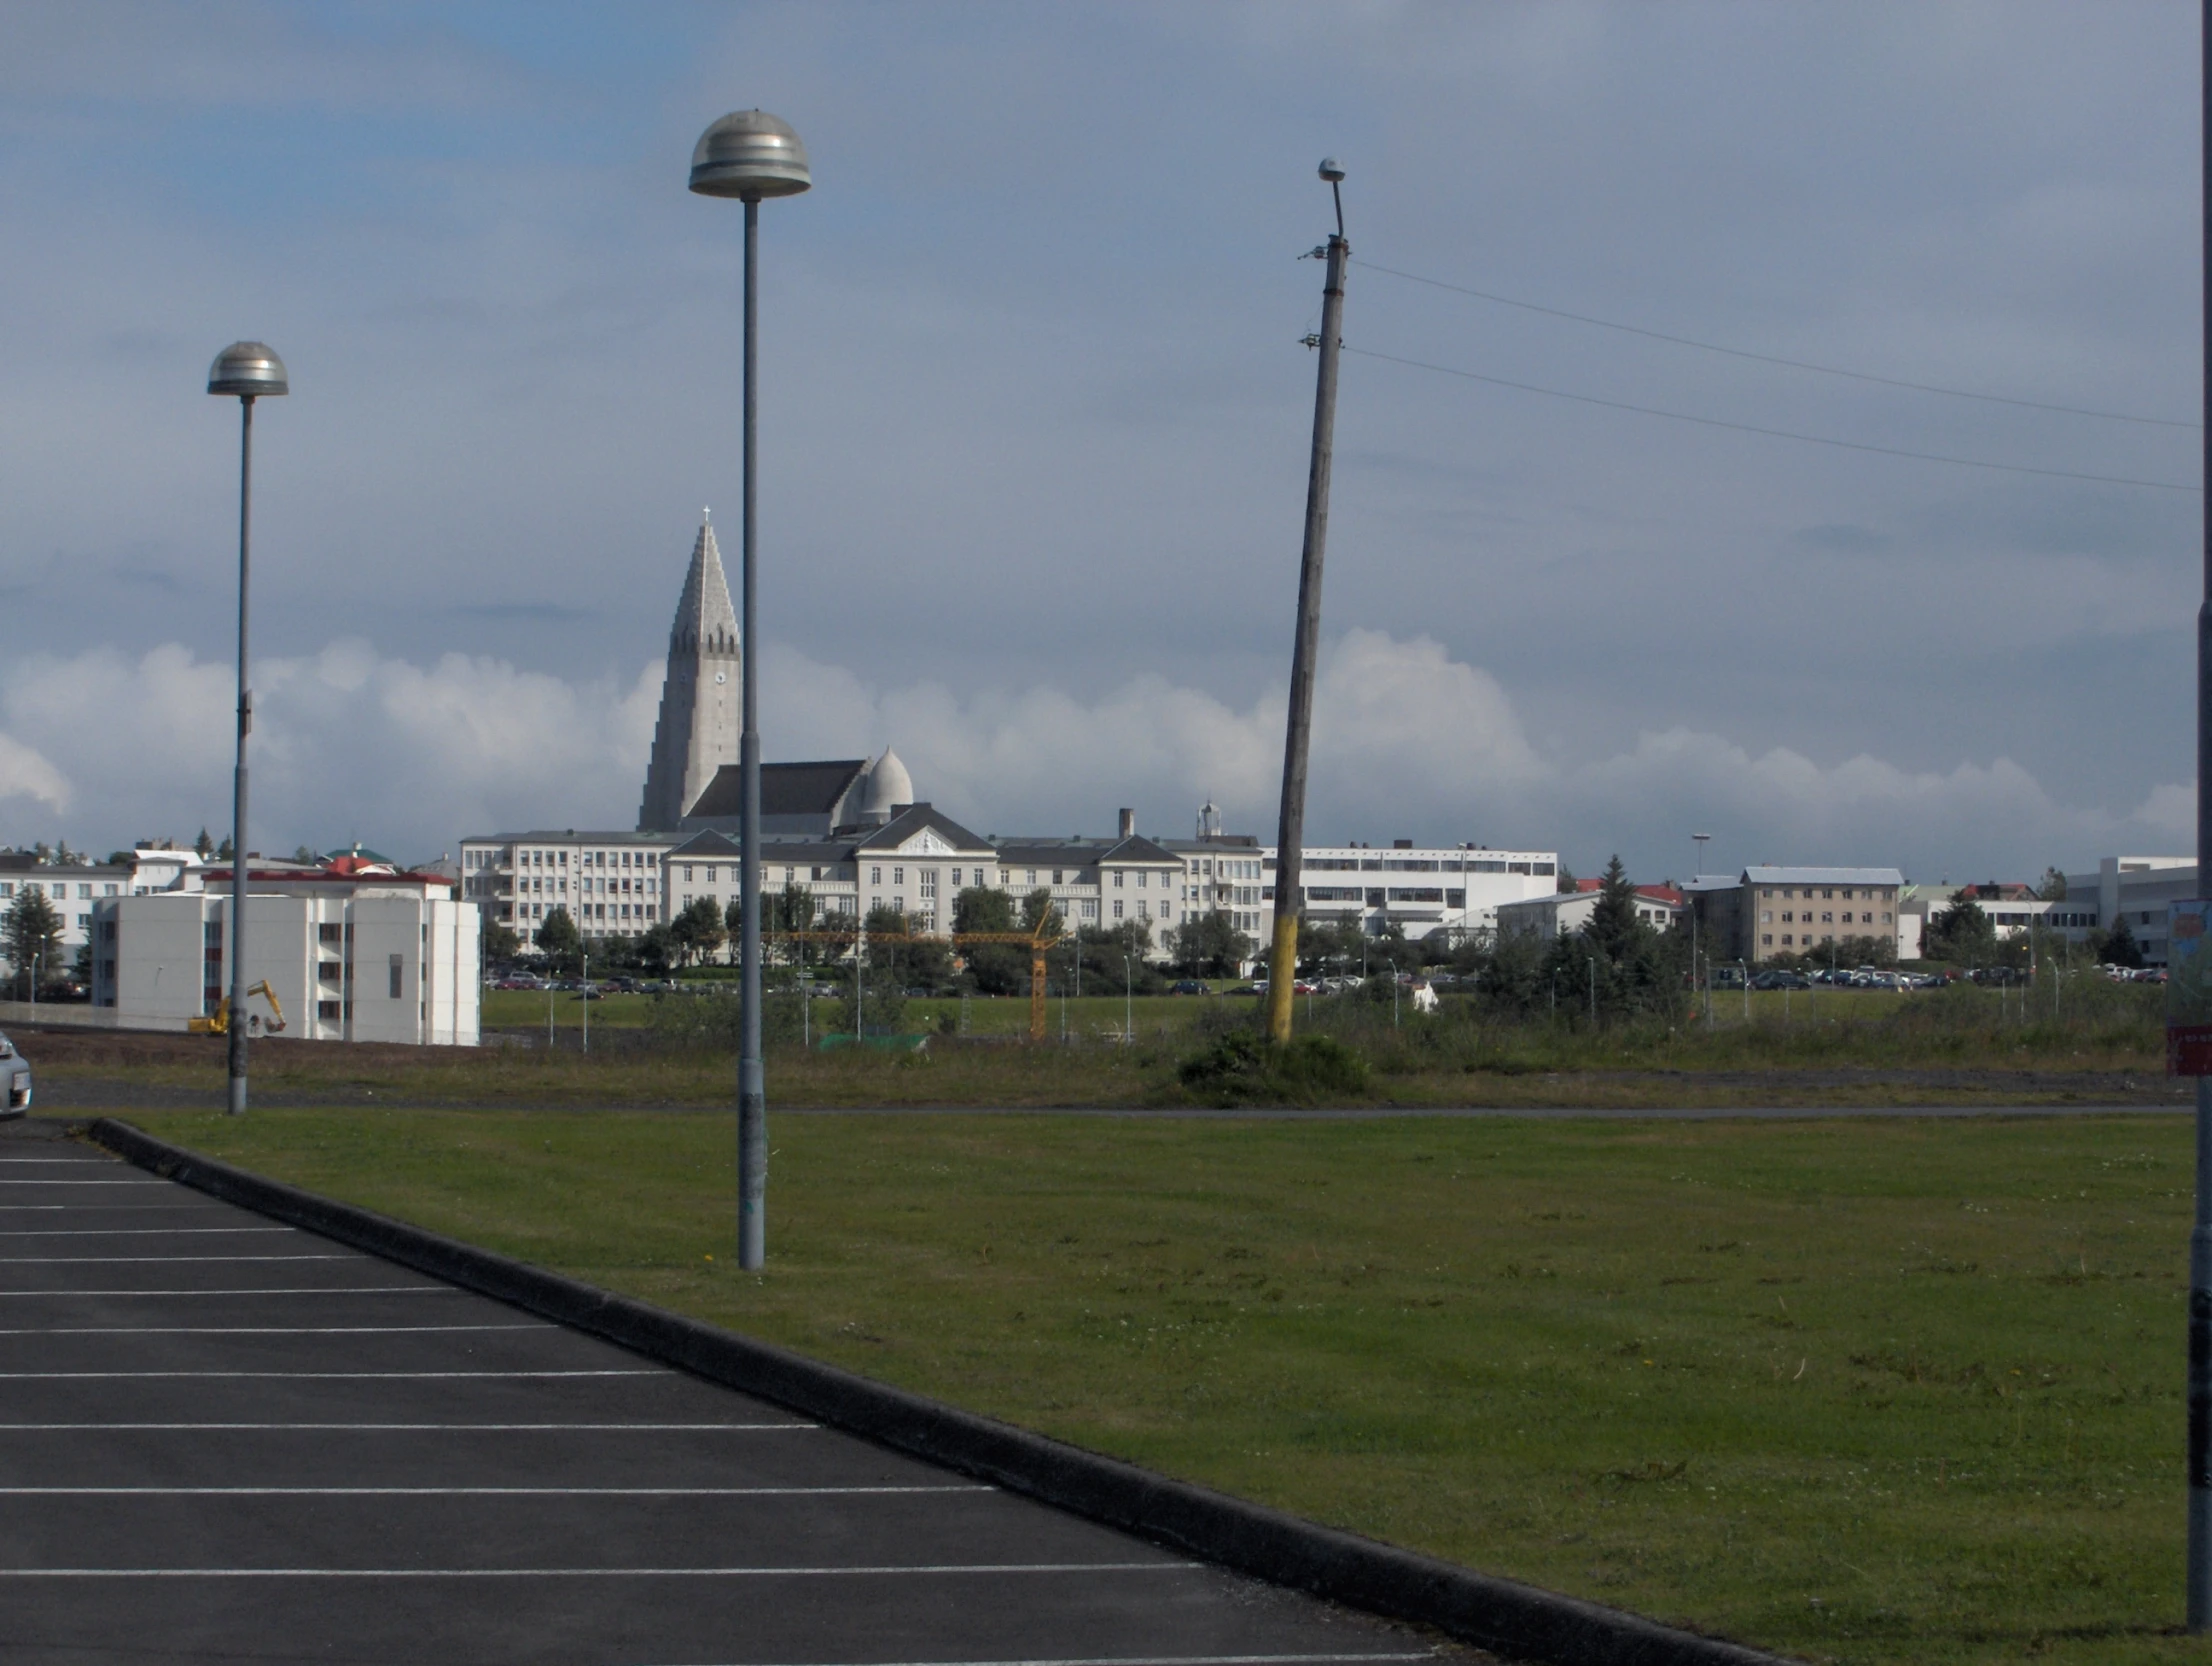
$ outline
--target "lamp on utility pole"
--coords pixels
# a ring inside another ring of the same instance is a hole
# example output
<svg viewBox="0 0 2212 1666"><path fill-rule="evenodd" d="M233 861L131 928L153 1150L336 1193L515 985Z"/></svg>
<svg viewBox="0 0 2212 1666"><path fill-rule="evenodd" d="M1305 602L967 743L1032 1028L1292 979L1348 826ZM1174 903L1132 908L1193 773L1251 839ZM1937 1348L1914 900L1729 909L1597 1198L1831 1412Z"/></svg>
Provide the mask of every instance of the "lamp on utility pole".
<svg viewBox="0 0 2212 1666"><path fill-rule="evenodd" d="M1274 1042L1287 1042L1291 1035L1298 928L1302 912L1302 844L1305 791L1327 521L1345 269L1350 249L1343 230L1340 184L1346 174L1332 157L1319 163L1319 176L1331 185L1338 227L1320 251L1327 263L1321 329L1308 343L1318 348L1317 386L1277 847L1273 944L1269 967L1269 1031Z"/></svg>
<svg viewBox="0 0 2212 1666"><path fill-rule="evenodd" d="M811 187L811 175L804 147L792 127L758 109L728 114L705 130L694 149L688 187L696 193L744 202L742 424L742 718L740 760L742 786L741 871L741 1037L738 1092L739 1266L752 1271L764 1265L767 1143L761 1031L760 756L756 614L757 273L758 206L762 199L800 194Z"/></svg>
<svg viewBox="0 0 2212 1666"><path fill-rule="evenodd" d="M206 388L209 395L238 397L242 415L241 440L236 734L232 847L232 890L227 1038L229 1115L242 1115L247 1107L247 1064L246 979L243 950L248 876L247 847L248 805L247 741L251 726L251 694L248 686L251 464L252 426L256 398L288 394L288 374L277 354L260 342L240 341L225 349L212 364Z"/></svg>

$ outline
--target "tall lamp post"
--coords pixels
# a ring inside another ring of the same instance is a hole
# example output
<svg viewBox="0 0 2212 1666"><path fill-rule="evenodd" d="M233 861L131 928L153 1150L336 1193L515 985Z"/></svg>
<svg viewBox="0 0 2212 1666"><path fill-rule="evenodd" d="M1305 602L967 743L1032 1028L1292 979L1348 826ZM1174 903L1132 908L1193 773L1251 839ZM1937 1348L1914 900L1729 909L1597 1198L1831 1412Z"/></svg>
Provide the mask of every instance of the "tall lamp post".
<svg viewBox="0 0 2212 1666"><path fill-rule="evenodd" d="M1319 163L1319 176L1331 186L1338 227L1320 252L1327 262L1320 334L1309 343L1318 347L1317 386L1277 847L1273 942L1269 965L1269 1031L1275 1043L1287 1042L1291 1037L1298 927L1303 909L1302 876L1303 818L1330 482L1344 280L1349 248L1343 229L1340 184L1346 174L1333 157Z"/></svg>
<svg viewBox="0 0 2212 1666"><path fill-rule="evenodd" d="M760 760L756 610L757 257L759 203L765 198L796 195L810 189L811 177L804 146L788 123L757 109L730 113L708 127L695 145L689 178L691 192L744 202L741 629L742 645L741 1016L738 1098L739 1266L752 1271L764 1265L767 1145L761 1031Z"/></svg>
<svg viewBox="0 0 2212 1666"><path fill-rule="evenodd" d="M244 951L247 886L248 775L247 744L251 726L251 695L248 681L251 469L254 406L258 397L288 394L286 366L270 348L256 341L239 341L224 350L212 364L206 388L209 395L239 398L242 413L240 492L236 738L232 848L232 890L228 1014L228 1112L241 1116L247 1108L247 1040Z"/></svg>
<svg viewBox="0 0 2212 1666"><path fill-rule="evenodd" d="M2190 1284L2187 1325L2186 1440L2187 1525L2186 1624L2192 1634L2212 1630L2212 1076L2196 1078L2194 1223L2190 1243ZM2211 895L2212 861L2212 514L2204 525L2204 567L2197 633L2197 896ZM2200 12L2200 96L2205 120L2202 128L2200 236L2204 261L2202 302L2206 326L2212 327L2212 0L2205 0ZM2204 338L2203 402L2208 424L2212 423L2212 334ZM2204 429L2204 465L2212 469L2212 425Z"/></svg>
<svg viewBox="0 0 2212 1666"><path fill-rule="evenodd" d="M1702 850L1712 835L1704 833L1693 833L1693 863L1690 877L1692 885L1685 893L1692 924L1692 972L1693 994L1697 988L1699 956L1699 913L1698 904L1702 892L1695 887L1702 870ZM1708 1030L1712 1027L1711 996L1711 978L1708 970L1705 987L1704 1007Z"/></svg>

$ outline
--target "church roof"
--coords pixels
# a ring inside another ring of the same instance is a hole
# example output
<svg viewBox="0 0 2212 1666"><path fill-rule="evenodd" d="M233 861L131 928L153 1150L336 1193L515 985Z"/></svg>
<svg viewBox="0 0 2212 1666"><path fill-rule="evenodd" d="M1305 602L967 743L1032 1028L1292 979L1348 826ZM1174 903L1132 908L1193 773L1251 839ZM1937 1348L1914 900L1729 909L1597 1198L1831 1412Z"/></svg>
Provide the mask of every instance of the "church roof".
<svg viewBox="0 0 2212 1666"><path fill-rule="evenodd" d="M702 521L671 630L670 652L696 651L729 655L738 652L739 627L710 521Z"/></svg>
<svg viewBox="0 0 2212 1666"><path fill-rule="evenodd" d="M830 815L855 779L867 766L865 760L829 760L761 765L761 812L763 816ZM686 814L698 818L742 817L743 811L743 786L741 766L724 763Z"/></svg>

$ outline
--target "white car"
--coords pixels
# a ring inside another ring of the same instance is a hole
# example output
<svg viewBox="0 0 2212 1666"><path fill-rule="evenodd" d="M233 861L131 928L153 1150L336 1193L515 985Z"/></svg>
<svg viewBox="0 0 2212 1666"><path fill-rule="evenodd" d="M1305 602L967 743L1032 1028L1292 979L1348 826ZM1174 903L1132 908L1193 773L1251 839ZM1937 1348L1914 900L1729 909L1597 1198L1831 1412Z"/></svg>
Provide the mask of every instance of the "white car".
<svg viewBox="0 0 2212 1666"><path fill-rule="evenodd" d="M0 1117L10 1118L23 1116L28 1112L32 1099L32 1074L30 1066L5 1034L0 1034Z"/></svg>

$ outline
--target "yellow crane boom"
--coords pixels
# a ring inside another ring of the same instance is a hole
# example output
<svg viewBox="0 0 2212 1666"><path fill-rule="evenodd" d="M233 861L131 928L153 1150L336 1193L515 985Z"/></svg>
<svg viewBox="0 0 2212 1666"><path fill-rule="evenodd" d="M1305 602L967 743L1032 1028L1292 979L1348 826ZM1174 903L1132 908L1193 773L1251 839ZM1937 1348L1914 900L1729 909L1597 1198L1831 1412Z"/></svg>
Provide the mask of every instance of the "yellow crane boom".
<svg viewBox="0 0 2212 1666"><path fill-rule="evenodd" d="M227 1035L230 1021L230 1001L226 994L213 1015L188 1020L188 1032L198 1034ZM281 1032L287 1027L280 1001L266 979L250 985L245 993L249 996L260 994L269 1004L273 1015L264 1026L269 1033Z"/></svg>

